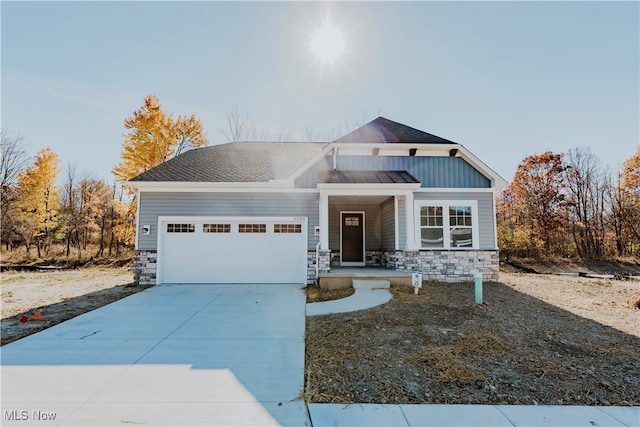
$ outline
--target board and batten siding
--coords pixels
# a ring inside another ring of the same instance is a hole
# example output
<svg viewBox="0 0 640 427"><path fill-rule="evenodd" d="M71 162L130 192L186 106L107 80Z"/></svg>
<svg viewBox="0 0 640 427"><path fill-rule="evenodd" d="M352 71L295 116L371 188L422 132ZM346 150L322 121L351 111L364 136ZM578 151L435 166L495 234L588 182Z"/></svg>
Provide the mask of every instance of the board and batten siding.
<svg viewBox="0 0 640 427"><path fill-rule="evenodd" d="M314 250L319 238L314 235L314 227L319 225L319 195L312 193L251 193L160 192L140 192L139 211L138 250L157 250L158 216L190 216L261 217L306 217L308 228L308 246L310 250ZM141 233L141 227L146 224L151 225L151 232L148 236Z"/></svg>
<svg viewBox="0 0 640 427"><path fill-rule="evenodd" d="M476 200L478 208L478 220L479 244L478 249L496 249L495 240L495 214L493 206L493 192L472 193L460 192L436 192L432 193L424 192L414 193L414 202L430 200L436 201L461 200ZM415 221L420 221L417 217Z"/></svg>
<svg viewBox="0 0 640 427"><path fill-rule="evenodd" d="M456 157L406 156L344 156L337 156L337 170L368 170L385 171L399 170L406 171L419 180L422 188L491 188L491 181L463 159ZM332 169L332 161L328 156L320 160L296 180L296 186L304 188L315 188L317 184L317 172Z"/></svg>

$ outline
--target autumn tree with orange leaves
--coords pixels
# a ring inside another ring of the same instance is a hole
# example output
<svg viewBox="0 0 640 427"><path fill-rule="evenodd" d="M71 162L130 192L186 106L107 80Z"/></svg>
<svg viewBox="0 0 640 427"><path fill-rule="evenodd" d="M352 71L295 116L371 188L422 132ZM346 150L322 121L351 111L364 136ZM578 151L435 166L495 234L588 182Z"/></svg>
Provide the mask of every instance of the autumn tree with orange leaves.
<svg viewBox="0 0 640 427"><path fill-rule="evenodd" d="M504 258L553 256L578 257L585 259L599 259L611 256L631 256L640 254L640 148L624 163L622 171L616 179L588 148L574 148L563 154L547 152L526 157L519 165L512 182L497 198L497 230L499 247Z"/></svg>
<svg viewBox="0 0 640 427"><path fill-rule="evenodd" d="M59 191L55 184L56 179L59 172L58 165L58 156L49 148L45 148L38 153L33 164L18 174L16 190L17 199L12 208L11 214L15 221L15 230L25 245L27 258L31 257L31 249L34 243L37 245L38 256L42 256L42 250L49 247L54 230L59 226L58 218L60 206L59 199Z"/></svg>
<svg viewBox="0 0 640 427"><path fill-rule="evenodd" d="M520 255L535 256L542 248L549 250L553 234L561 229L566 212L565 194L567 166L563 162L563 155L548 151L544 153L528 156L518 166L512 182L498 201L498 215L502 228L499 232L499 239L503 249L507 251L515 251Z"/></svg>
<svg viewBox="0 0 640 427"><path fill-rule="evenodd" d="M121 156L122 161L113 170L114 175L122 183L160 164L184 151L189 147L194 148L206 146L209 142L204 132L200 121L193 115L189 117L179 116L175 120L172 115L164 112L157 97L150 95L145 97L143 106L130 117L125 119L124 125L128 132L124 134L123 150Z"/></svg>
<svg viewBox="0 0 640 427"><path fill-rule="evenodd" d="M618 182L617 188L614 188L612 199L612 216L616 221L617 228L616 233L618 253L624 254L640 252L640 145L636 150L635 154L624 162L622 172Z"/></svg>
<svg viewBox="0 0 640 427"><path fill-rule="evenodd" d="M132 194L132 189L126 185L126 181L164 162L190 148L196 148L205 146L209 143L200 121L193 114L189 117L179 116L175 119L163 110L157 97L150 95L145 97L143 106L124 121L124 125L128 132L124 134L124 141L122 147L121 162L113 169L113 173L127 191ZM137 207L137 201L135 197L129 202L121 200L114 204L119 219L114 226L115 237L120 241L133 244L135 237L135 219Z"/></svg>

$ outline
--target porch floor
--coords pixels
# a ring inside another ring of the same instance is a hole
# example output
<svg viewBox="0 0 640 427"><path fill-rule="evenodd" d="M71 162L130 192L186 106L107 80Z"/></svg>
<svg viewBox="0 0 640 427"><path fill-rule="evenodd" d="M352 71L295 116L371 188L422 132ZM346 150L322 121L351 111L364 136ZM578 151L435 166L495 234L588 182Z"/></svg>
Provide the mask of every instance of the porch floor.
<svg viewBox="0 0 640 427"><path fill-rule="evenodd" d="M319 284L322 289L339 289L352 287L352 283L353 279L366 280L366 279L377 280L388 280L393 285L411 285L411 274L405 272L388 269L380 267L332 267L330 273L319 273Z"/></svg>

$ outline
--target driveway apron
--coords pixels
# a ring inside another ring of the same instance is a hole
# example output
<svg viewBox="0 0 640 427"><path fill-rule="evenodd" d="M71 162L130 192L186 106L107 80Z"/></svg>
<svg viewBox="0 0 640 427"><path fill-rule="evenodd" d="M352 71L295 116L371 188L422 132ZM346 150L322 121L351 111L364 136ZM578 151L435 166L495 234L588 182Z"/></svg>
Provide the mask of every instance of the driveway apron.
<svg viewBox="0 0 640 427"><path fill-rule="evenodd" d="M302 399L304 366L305 297L302 286L282 285L163 285L154 287L0 348L2 383L2 425L210 425L240 426L284 425L299 426L310 425L307 409Z"/></svg>

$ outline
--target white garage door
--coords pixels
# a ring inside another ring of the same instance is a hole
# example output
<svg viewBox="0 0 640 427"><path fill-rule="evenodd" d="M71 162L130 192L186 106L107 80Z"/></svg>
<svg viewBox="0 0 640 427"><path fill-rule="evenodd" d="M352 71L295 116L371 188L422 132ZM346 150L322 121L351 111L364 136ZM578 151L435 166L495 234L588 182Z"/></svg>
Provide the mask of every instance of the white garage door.
<svg viewBox="0 0 640 427"><path fill-rule="evenodd" d="M158 261L158 283L306 283L307 257L307 235L306 220L299 218L252 218L243 220L219 218L172 218L159 220Z"/></svg>

